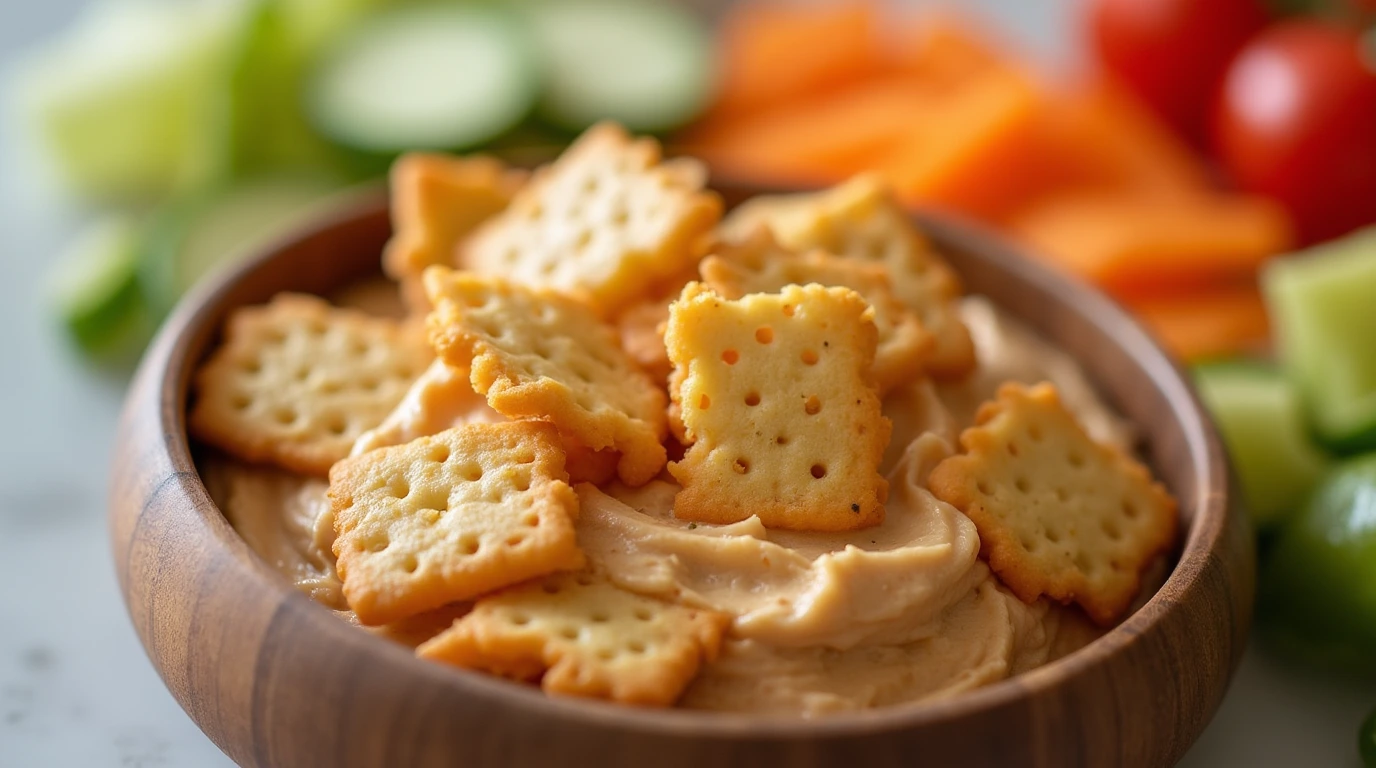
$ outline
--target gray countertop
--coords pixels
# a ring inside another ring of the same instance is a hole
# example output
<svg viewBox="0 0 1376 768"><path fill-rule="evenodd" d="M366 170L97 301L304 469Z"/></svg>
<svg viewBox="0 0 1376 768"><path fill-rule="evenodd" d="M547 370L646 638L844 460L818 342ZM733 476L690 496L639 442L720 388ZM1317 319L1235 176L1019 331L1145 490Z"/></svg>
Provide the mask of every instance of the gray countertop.
<svg viewBox="0 0 1376 768"><path fill-rule="evenodd" d="M38 186L27 158L16 151L11 121L0 106L0 368L0 403L4 440L0 461L0 767L65 766L138 768L231 765L178 707L149 664L123 611L108 550L104 506L106 473L124 380L88 369L67 346L45 311L41 284L45 270L81 217ZM1250 650L1219 714L1183 764L1187 766L1326 766L1358 768L1354 734L1361 718L1376 701L1376 690L1350 683L1318 679L1289 668L1255 649ZM50 33L73 15L81 0L0 0L0 63L22 45ZM1054 46L1065 10L1063 3L999 4L991 0L983 4L1010 16L1033 45Z"/></svg>

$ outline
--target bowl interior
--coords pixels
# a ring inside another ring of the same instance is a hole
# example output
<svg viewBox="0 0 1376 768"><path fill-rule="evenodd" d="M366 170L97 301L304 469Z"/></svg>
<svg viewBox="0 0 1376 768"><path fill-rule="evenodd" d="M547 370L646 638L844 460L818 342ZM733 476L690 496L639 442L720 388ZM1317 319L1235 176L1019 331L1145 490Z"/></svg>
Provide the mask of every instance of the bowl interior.
<svg viewBox="0 0 1376 768"><path fill-rule="evenodd" d="M792 717L630 709L613 705L556 698L481 675L417 660L403 648L350 627L290 588L264 563L254 557L222 519L211 528L252 564L261 577L278 583L286 601L310 607L303 616L316 643L355 647L362 643L380 660L525 710L590 723L607 721L680 734L714 737L733 734L862 733L893 726L939 723L1007 703L1090 668L1128 646L1194 589L1210 555L1221 547L1227 515L1227 468L1218 440L1179 369L1142 329L1110 301L1035 264L978 227L935 214L915 214L918 222L964 280L967 291L984 295L1077 358L1105 401L1140 429L1142 455L1179 501L1184 534L1176 563L1165 583L1147 604L1096 641L1066 657L1016 677L951 698L802 722ZM237 306L264 302L282 289L329 295L346 284L378 274L379 255L390 231L385 197L367 190L345 199L309 226L217 280L211 280L185 299L167 326L179 330L162 383L164 425L174 466L195 472L183 414L191 373L215 342L224 317ZM747 191L726 190L728 202L745 198ZM219 515L206 495L203 507Z"/></svg>

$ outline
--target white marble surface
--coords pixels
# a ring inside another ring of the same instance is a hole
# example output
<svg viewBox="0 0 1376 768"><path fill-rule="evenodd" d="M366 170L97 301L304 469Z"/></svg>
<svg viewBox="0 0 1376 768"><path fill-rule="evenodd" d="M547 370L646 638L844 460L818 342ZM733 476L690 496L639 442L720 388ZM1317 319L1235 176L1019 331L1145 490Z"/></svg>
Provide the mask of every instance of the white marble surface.
<svg viewBox="0 0 1376 768"><path fill-rule="evenodd" d="M44 310L41 285L44 268L71 233L77 215L38 193L14 150L9 121L0 113L0 391L0 579L0 768L63 766L142 768L231 764L174 703L146 659L125 616L108 551L103 504L107 464L123 382L89 370L69 351ZM1359 768L1354 733L1364 711L1376 703L1376 691L1353 684L1311 678L1252 650L1216 720L1182 764L1194 768L1218 766ZM0 0L0 63L21 45L54 29L72 15L81 0ZM1058 3L1000 4L991 0L982 5L1018 16L1031 42L1053 48L1065 9Z"/></svg>

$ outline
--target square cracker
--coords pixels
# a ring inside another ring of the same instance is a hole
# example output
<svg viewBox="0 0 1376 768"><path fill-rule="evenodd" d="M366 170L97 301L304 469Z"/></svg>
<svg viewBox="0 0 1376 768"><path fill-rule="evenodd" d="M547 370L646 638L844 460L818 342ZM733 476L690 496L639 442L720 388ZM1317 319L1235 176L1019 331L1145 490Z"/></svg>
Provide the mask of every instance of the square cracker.
<svg viewBox="0 0 1376 768"><path fill-rule="evenodd" d="M724 614L674 605L624 591L589 573L557 575L482 599L450 629L416 649L419 656L524 681L537 679L548 693L610 699L622 703L670 707L695 676L703 663L714 660L730 618Z"/></svg>
<svg viewBox="0 0 1376 768"><path fill-rule="evenodd" d="M676 517L723 525L757 515L765 526L795 530L842 531L878 524L883 521L887 483L877 470L890 433L871 374L877 334L869 305L854 291L841 287L787 286L778 294L752 294L733 302L693 283L672 307L665 342L676 367L669 388L681 412L685 439L691 443L683 459L668 468L683 487L675 501Z"/></svg>
<svg viewBox="0 0 1376 768"><path fill-rule="evenodd" d="M757 197L736 208L721 225L722 236L736 241L747 237L761 225L767 226L784 246L799 252L816 248L844 257L881 262L888 267L895 294L915 313L936 341L923 366L936 378L961 378L976 365L973 343L957 311L961 285L953 270L939 257L879 176L865 173L835 187L815 193Z"/></svg>
<svg viewBox="0 0 1376 768"><path fill-rule="evenodd" d="M456 264L458 243L484 221L505 208L526 180L528 172L509 168L496 158L481 156L460 157L441 154L414 152L403 155L393 163L390 173L390 204L394 233L384 251L382 262L385 274L401 283L403 295L411 307L419 312L429 310L420 279L425 267L437 264L452 266Z"/></svg>
<svg viewBox="0 0 1376 768"><path fill-rule="evenodd" d="M497 277L455 272L436 266L425 274L426 289L435 308L428 321L432 343L441 357L453 365L470 367L472 384L496 411L513 418L534 418L551 422L570 440L597 452L609 448L620 452L617 473L626 484L639 485L654 477L663 467L667 456L662 442L667 433L664 394L620 347L615 331L583 303L554 291L530 288Z"/></svg>
<svg viewBox="0 0 1376 768"><path fill-rule="evenodd" d="M604 318L614 316L657 283L690 267L698 259L697 242L720 219L721 203L715 194L704 190L707 170L698 161L682 158L660 163L660 148L652 138L631 139L621 127L606 122L590 128L552 164L538 171L505 211L482 226L461 247L461 266L478 272L501 276L532 286L549 287L587 299Z"/></svg>
<svg viewBox="0 0 1376 768"><path fill-rule="evenodd" d="M933 494L964 512L976 525L989 566L1012 591L1028 603L1044 594L1061 602L1078 602L1092 619L1105 627L1119 620L1138 592L1142 571L1174 544L1177 527L1177 503L1142 465L1115 447L1094 442L1060 401L1054 386L1046 382L1031 388L1012 382L1001 387L995 400L983 404L974 425L960 435L963 453L946 459L933 470L927 481Z"/></svg>
<svg viewBox="0 0 1376 768"><path fill-rule="evenodd" d="M566 481L563 453L556 430L546 423L528 421L466 425L401 445L380 449L340 462L331 469L329 494L337 537L333 546L346 600L364 625L386 624L558 570L581 568L584 558L576 544L574 526L579 501Z"/></svg>
<svg viewBox="0 0 1376 768"><path fill-rule="evenodd" d="M741 243L720 243L700 267L703 281L716 292L733 300L750 293L773 293L790 284L804 285L811 283L852 288L875 309L874 320L878 333L873 372L881 394L920 375L924 358L935 341L917 318L892 292L887 265L837 257L816 249L800 255L778 244L767 229L761 228Z"/></svg>
<svg viewBox="0 0 1376 768"><path fill-rule="evenodd" d="M315 297L297 294L279 294L269 304L238 309L228 319L224 342L196 374L196 399L189 416L189 429L195 437L249 462L268 462L299 473L324 476L332 464L347 456L358 435L377 426L404 396L408 388L434 357L417 325L365 315L357 311L335 308Z"/></svg>

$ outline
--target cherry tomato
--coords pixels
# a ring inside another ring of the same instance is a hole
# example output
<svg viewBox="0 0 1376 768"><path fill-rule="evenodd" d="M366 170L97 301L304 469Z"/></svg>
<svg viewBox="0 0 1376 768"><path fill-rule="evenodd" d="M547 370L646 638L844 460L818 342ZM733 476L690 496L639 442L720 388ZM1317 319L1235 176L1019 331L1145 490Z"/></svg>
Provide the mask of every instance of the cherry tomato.
<svg viewBox="0 0 1376 768"><path fill-rule="evenodd" d="M1197 144L1206 144L1209 113L1220 82L1232 57L1249 39L1266 25L1267 15L1260 0L1089 0L1087 24L1090 42L1103 66L1122 80L1171 125Z"/></svg>
<svg viewBox="0 0 1376 768"><path fill-rule="evenodd" d="M1214 143L1220 158L1240 187L1278 199L1292 212L1303 238L1311 242L1334 237L1376 220L1376 63L1363 58L1360 32L1318 21L1297 20L1280 23L1260 34L1239 53L1226 75L1215 114Z"/></svg>

